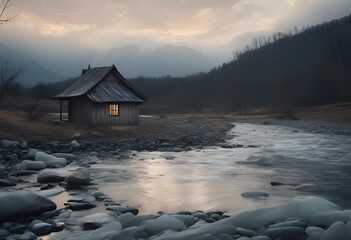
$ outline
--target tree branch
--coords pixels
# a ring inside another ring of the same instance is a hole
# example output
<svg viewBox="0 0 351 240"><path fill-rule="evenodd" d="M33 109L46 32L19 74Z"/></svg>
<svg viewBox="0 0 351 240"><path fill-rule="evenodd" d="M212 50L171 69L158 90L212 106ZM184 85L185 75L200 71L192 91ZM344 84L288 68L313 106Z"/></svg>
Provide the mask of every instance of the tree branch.
<svg viewBox="0 0 351 240"><path fill-rule="evenodd" d="M9 13L8 11L11 6L11 0L2 0L1 4L0 5L0 25L6 23L6 22L10 22L14 20L19 14L20 13Z"/></svg>

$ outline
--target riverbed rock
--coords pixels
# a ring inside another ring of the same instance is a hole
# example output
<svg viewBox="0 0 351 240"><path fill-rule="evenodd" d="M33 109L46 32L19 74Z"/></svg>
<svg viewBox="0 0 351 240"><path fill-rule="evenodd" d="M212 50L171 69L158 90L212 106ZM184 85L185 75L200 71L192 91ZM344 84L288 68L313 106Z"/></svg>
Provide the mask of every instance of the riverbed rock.
<svg viewBox="0 0 351 240"><path fill-rule="evenodd" d="M80 202L72 202L64 203L64 205L68 206L66 207L74 211L77 211L89 209L96 207L97 206L93 203L88 201L82 201Z"/></svg>
<svg viewBox="0 0 351 240"><path fill-rule="evenodd" d="M64 158L69 162L77 161L78 159L74 154L62 153L55 153L52 155L58 158Z"/></svg>
<svg viewBox="0 0 351 240"><path fill-rule="evenodd" d="M49 170L45 169L45 170L40 171L37 176L37 182L40 183L47 183L56 182L60 182L64 181L64 177L60 174L51 170Z"/></svg>
<svg viewBox="0 0 351 240"><path fill-rule="evenodd" d="M21 170L41 170L45 168L46 166L45 162L41 161L34 161L28 160L24 160L19 164L21 165L25 168Z"/></svg>
<svg viewBox="0 0 351 240"><path fill-rule="evenodd" d="M45 164L49 167L65 167L67 164L67 162L65 158L58 158L52 155L50 155L46 153L39 151L35 153L35 161L41 161L45 162Z"/></svg>
<svg viewBox="0 0 351 240"><path fill-rule="evenodd" d="M167 230L180 231L181 231L185 228L185 224L181 221L173 216L168 216L164 215L160 217L155 219L147 220L145 224L146 230L148 232L152 235L155 235Z"/></svg>
<svg viewBox="0 0 351 240"><path fill-rule="evenodd" d="M50 233L51 233L52 227L52 225L48 223L44 223L45 222L41 223L38 223L34 225L33 226L30 230L38 236L41 236L46 235Z"/></svg>
<svg viewBox="0 0 351 240"><path fill-rule="evenodd" d="M301 220L288 220L290 221L286 221L278 223L273 224L269 226L269 228L286 227L297 227L306 228L308 225L305 221Z"/></svg>
<svg viewBox="0 0 351 240"><path fill-rule="evenodd" d="M121 231L122 230L122 226L121 223L114 221L110 223L105 225L102 227L89 233L87 237L86 236L86 240L98 240L113 239L117 237Z"/></svg>
<svg viewBox="0 0 351 240"><path fill-rule="evenodd" d="M28 158L33 159L35 159L35 154L39 151L36 149L31 149L33 148L29 149L27 156L28 154Z"/></svg>
<svg viewBox="0 0 351 240"><path fill-rule="evenodd" d="M126 228L130 227L135 226L135 221L134 223L135 217L135 215L129 212L118 216L115 220L121 223L123 229Z"/></svg>
<svg viewBox="0 0 351 240"><path fill-rule="evenodd" d="M49 199L45 197L41 196L30 191L26 191L20 190L22 191L8 192L0 192L0 206L7 206L0 208L0 219L9 219L30 216L39 215L44 212L54 210L56 209L56 204Z"/></svg>
<svg viewBox="0 0 351 240"><path fill-rule="evenodd" d="M37 234L36 236L33 232L29 231L27 231L25 232L17 238L19 239L17 240L36 240L37 238Z"/></svg>
<svg viewBox="0 0 351 240"><path fill-rule="evenodd" d="M79 169L75 172L66 178L65 180L68 186L75 186L88 185L92 180L90 177L90 173L88 169L82 168L80 169Z"/></svg>
<svg viewBox="0 0 351 240"><path fill-rule="evenodd" d="M16 141L6 140L8 139L4 139L0 141L1 145L1 146L6 148L20 145L20 142Z"/></svg>
<svg viewBox="0 0 351 240"><path fill-rule="evenodd" d="M317 213L328 212L340 210L340 207L330 201L317 197L297 197L290 201L290 202L272 207L267 207L240 212L228 218L209 224L205 224L195 225L188 229L180 232L165 232L156 237L157 240L168 240L199 239L203 238L206 239L205 236L212 236L216 237L220 234L229 234L232 236L236 234L236 227L240 227L251 230L257 230L263 228L271 223L294 218L299 219L304 219L308 222L310 222L313 216ZM279 229L283 232L287 232L291 231L297 235L301 234L304 235L304 229L294 227L294 229Z"/></svg>
<svg viewBox="0 0 351 240"><path fill-rule="evenodd" d="M257 198L268 197L269 195L269 194L265 192L254 191L252 192L245 192L241 194L242 197L246 198L259 199Z"/></svg>
<svg viewBox="0 0 351 240"><path fill-rule="evenodd" d="M276 239L278 238L282 240L293 240L300 239L304 234L305 236L305 231L303 228L299 227L277 227L273 228L270 228L265 231L264 231L262 235L264 235L268 236L272 239Z"/></svg>
<svg viewBox="0 0 351 240"><path fill-rule="evenodd" d="M74 140L69 144L73 147L78 147L81 145L75 140Z"/></svg>
<svg viewBox="0 0 351 240"><path fill-rule="evenodd" d="M330 226L321 236L321 240L327 240L346 239L351 239L351 232L343 221L339 221Z"/></svg>
<svg viewBox="0 0 351 240"><path fill-rule="evenodd" d="M105 213L97 213L82 217L80 220L82 223L83 226L85 223L89 223L92 224L92 223L96 224L100 224L100 227L104 224L108 223L114 220L113 217Z"/></svg>
<svg viewBox="0 0 351 240"><path fill-rule="evenodd" d="M306 228L305 231L308 236L310 236L316 233L321 234L325 231L324 229L319 227L314 226L310 226Z"/></svg>
<svg viewBox="0 0 351 240"><path fill-rule="evenodd" d="M322 213L318 213L313 216L311 222L311 224L318 226L330 226L334 223L340 221L346 221L344 222L351 220L351 210L345 210L343 211L334 211Z"/></svg>
<svg viewBox="0 0 351 240"><path fill-rule="evenodd" d="M17 184L7 179L0 179L0 187L17 186L15 185Z"/></svg>
<svg viewBox="0 0 351 240"><path fill-rule="evenodd" d="M24 149L28 148L28 143L26 142L22 142L20 146L23 150Z"/></svg>

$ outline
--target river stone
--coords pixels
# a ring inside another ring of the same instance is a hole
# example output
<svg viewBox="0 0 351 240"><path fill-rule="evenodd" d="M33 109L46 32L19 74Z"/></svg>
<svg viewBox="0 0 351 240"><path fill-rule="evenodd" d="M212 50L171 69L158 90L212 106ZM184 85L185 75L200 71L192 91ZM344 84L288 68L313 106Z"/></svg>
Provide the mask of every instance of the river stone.
<svg viewBox="0 0 351 240"><path fill-rule="evenodd" d="M75 140L74 140L69 144L73 147L78 147L81 145Z"/></svg>
<svg viewBox="0 0 351 240"><path fill-rule="evenodd" d="M34 159L35 158L35 154L39 151L36 149L29 149L29 150L28 154L27 154L30 159Z"/></svg>
<svg viewBox="0 0 351 240"><path fill-rule="evenodd" d="M204 219L208 218L208 215L204 214L206 213L200 212L197 212L193 213L193 216L199 219L205 220Z"/></svg>
<svg viewBox="0 0 351 240"><path fill-rule="evenodd" d="M65 158L66 160L70 162L77 161L78 159L75 155L66 153L55 153L52 155L58 158Z"/></svg>
<svg viewBox="0 0 351 240"><path fill-rule="evenodd" d="M241 235L248 236L246 237L251 237L255 235L255 232L254 231L239 227L237 227L236 230L237 233Z"/></svg>
<svg viewBox="0 0 351 240"><path fill-rule="evenodd" d="M119 234L122 229L122 227L121 223L114 221L110 223L105 225L104 226L89 233L87 237L86 236L86 240L98 240L115 239Z"/></svg>
<svg viewBox="0 0 351 240"><path fill-rule="evenodd" d="M28 148L28 143L26 142L22 142L20 146L23 150L24 149Z"/></svg>
<svg viewBox="0 0 351 240"><path fill-rule="evenodd" d="M131 213L135 215L135 216L138 215L139 211L137 208L129 207L125 208L127 209L121 210L121 213Z"/></svg>
<svg viewBox="0 0 351 240"><path fill-rule="evenodd" d="M29 191L19 190L21 191L9 192L0 192L0 206L7 206L0 208L0 219L9 219L30 216L39 215L46 211L51 211L56 209L56 204L49 199Z"/></svg>
<svg viewBox="0 0 351 240"><path fill-rule="evenodd" d="M294 240L298 239L305 234L305 230L303 228L299 227L278 227L274 228L270 228L264 231L263 234L264 235L268 236L272 239L274 239L278 238L282 240Z"/></svg>
<svg viewBox="0 0 351 240"><path fill-rule="evenodd" d="M135 215L129 212L118 216L115 220L121 223L123 229L126 228L134 226Z"/></svg>
<svg viewBox="0 0 351 240"><path fill-rule="evenodd" d="M12 233L22 234L27 228L27 226L23 224L19 224L19 225L14 226L8 230L11 232Z"/></svg>
<svg viewBox="0 0 351 240"><path fill-rule="evenodd" d="M45 169L45 170L40 171L37 176L37 182L40 183L60 182L64 181L64 177L58 173L51 170L49 170Z"/></svg>
<svg viewBox="0 0 351 240"><path fill-rule="evenodd" d="M58 219L69 218L70 218L71 214L71 213L72 212L68 211L65 210L61 212L57 217Z"/></svg>
<svg viewBox="0 0 351 240"><path fill-rule="evenodd" d="M174 217L181 221L188 227L189 227L195 224L198 220L197 218L191 215L181 215L177 214L179 215L173 215L173 217Z"/></svg>
<svg viewBox="0 0 351 240"><path fill-rule="evenodd" d="M257 236L251 239L254 240L271 240L271 238L267 236L263 235L259 236Z"/></svg>
<svg viewBox="0 0 351 240"><path fill-rule="evenodd" d="M88 185L92 180L90 177L90 173L88 169L82 168L80 169L79 169L74 173L66 178L65 180L68 186L73 186Z"/></svg>
<svg viewBox="0 0 351 240"><path fill-rule="evenodd" d="M314 226L310 226L306 228L305 231L308 236L312 236L310 235L317 233L322 234L325 230L322 228Z"/></svg>
<svg viewBox="0 0 351 240"><path fill-rule="evenodd" d="M268 197L269 195L269 194L265 192L261 192L257 191L258 192L245 192L241 194L242 197L247 198L251 198L255 199L263 197Z"/></svg>
<svg viewBox="0 0 351 240"><path fill-rule="evenodd" d="M9 147L20 145L21 144L17 141L13 141L5 139L1 140L1 146L6 148Z"/></svg>
<svg viewBox="0 0 351 240"><path fill-rule="evenodd" d="M25 166L23 167L25 168L21 170L41 170L45 168L46 166L45 162L41 161L35 161L27 160L23 160L21 163L21 165Z"/></svg>
<svg viewBox="0 0 351 240"><path fill-rule="evenodd" d="M15 186L17 185L13 182L7 179L0 179L0 187Z"/></svg>
<svg viewBox="0 0 351 240"><path fill-rule="evenodd" d="M152 235L155 235L167 230L180 231L181 231L185 228L185 224L183 222L172 216L168 216L164 215L160 217L155 219L147 220L145 224L146 230L148 232Z"/></svg>
<svg viewBox="0 0 351 240"><path fill-rule="evenodd" d="M5 239L10 233L9 234L8 230L4 229L0 229L0 239Z"/></svg>
<svg viewBox="0 0 351 240"><path fill-rule="evenodd" d="M35 161L41 161L45 162L48 167L65 167L67 164L67 162L65 158L58 158L52 155L50 155L46 153L38 151L35 155Z"/></svg>
<svg viewBox="0 0 351 240"><path fill-rule="evenodd" d="M30 231L27 231L21 235L16 239L21 240L33 240L37 239L37 237L34 233Z"/></svg>
<svg viewBox="0 0 351 240"><path fill-rule="evenodd" d="M64 203L64 205L68 206L66 207L74 211L84 210L89 209L96 207L96 205L94 203L86 201L81 201L83 202L74 202Z"/></svg>
<svg viewBox="0 0 351 240"><path fill-rule="evenodd" d="M38 223L33 226L30 230L38 236L41 236L46 235L50 233L52 229L52 225L48 223L44 223L45 222L41 223Z"/></svg>
<svg viewBox="0 0 351 240"><path fill-rule="evenodd" d="M323 225L330 226L334 223L340 221L345 221L351 220L351 210L344 210L342 211L332 211L323 213L318 213L313 216L311 221L311 225L320 226L325 226Z"/></svg>
<svg viewBox="0 0 351 240"><path fill-rule="evenodd" d="M292 221L287 221L274 224L270 225L269 228L284 227L299 227L306 228L308 226L306 222L298 220L290 220Z"/></svg>
<svg viewBox="0 0 351 240"><path fill-rule="evenodd" d="M321 236L321 240L327 240L346 239L351 239L351 233L350 231L344 222L340 221L339 221L330 226Z"/></svg>
<svg viewBox="0 0 351 240"><path fill-rule="evenodd" d="M82 229L85 230L94 230L99 228L102 227L102 223L91 221L86 222L82 223Z"/></svg>
<svg viewBox="0 0 351 240"><path fill-rule="evenodd" d="M272 185L270 186L277 186L284 185L284 183L276 181L272 181L270 184Z"/></svg>
<svg viewBox="0 0 351 240"><path fill-rule="evenodd" d="M15 174L13 175L18 176L27 176L31 175L36 174L36 171L30 170L19 170L13 173Z"/></svg>
<svg viewBox="0 0 351 240"><path fill-rule="evenodd" d="M91 222L103 224L108 223L114 220L113 217L108 214L104 213L96 213L94 214L88 215L81 218L80 220L83 224L87 222Z"/></svg>

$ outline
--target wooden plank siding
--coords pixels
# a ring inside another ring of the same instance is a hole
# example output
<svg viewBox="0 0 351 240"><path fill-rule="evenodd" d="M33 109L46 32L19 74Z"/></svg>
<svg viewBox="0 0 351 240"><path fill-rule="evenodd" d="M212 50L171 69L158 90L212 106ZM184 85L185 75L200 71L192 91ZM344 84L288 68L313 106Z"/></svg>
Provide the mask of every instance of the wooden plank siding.
<svg viewBox="0 0 351 240"><path fill-rule="evenodd" d="M93 103L86 95L82 95L84 96L75 97L70 100L71 102L71 106L72 110L71 114L71 119L73 122L82 123L87 125L91 125L92 123L93 107Z"/></svg>
<svg viewBox="0 0 351 240"><path fill-rule="evenodd" d="M119 115L117 116L110 116L109 113L109 107L110 103L98 103L93 103L93 109L92 124L93 126L106 125L139 125L139 104L135 103L120 103L119 106ZM115 103L111 103L112 104L117 104Z"/></svg>

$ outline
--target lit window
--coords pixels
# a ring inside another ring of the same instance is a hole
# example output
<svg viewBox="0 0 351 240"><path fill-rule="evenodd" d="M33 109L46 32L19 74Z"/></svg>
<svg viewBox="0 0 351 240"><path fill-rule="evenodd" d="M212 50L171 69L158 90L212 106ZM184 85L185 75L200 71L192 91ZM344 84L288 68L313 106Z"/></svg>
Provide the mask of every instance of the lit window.
<svg viewBox="0 0 351 240"><path fill-rule="evenodd" d="M119 114L119 105L117 104L110 104L110 116L118 116Z"/></svg>

